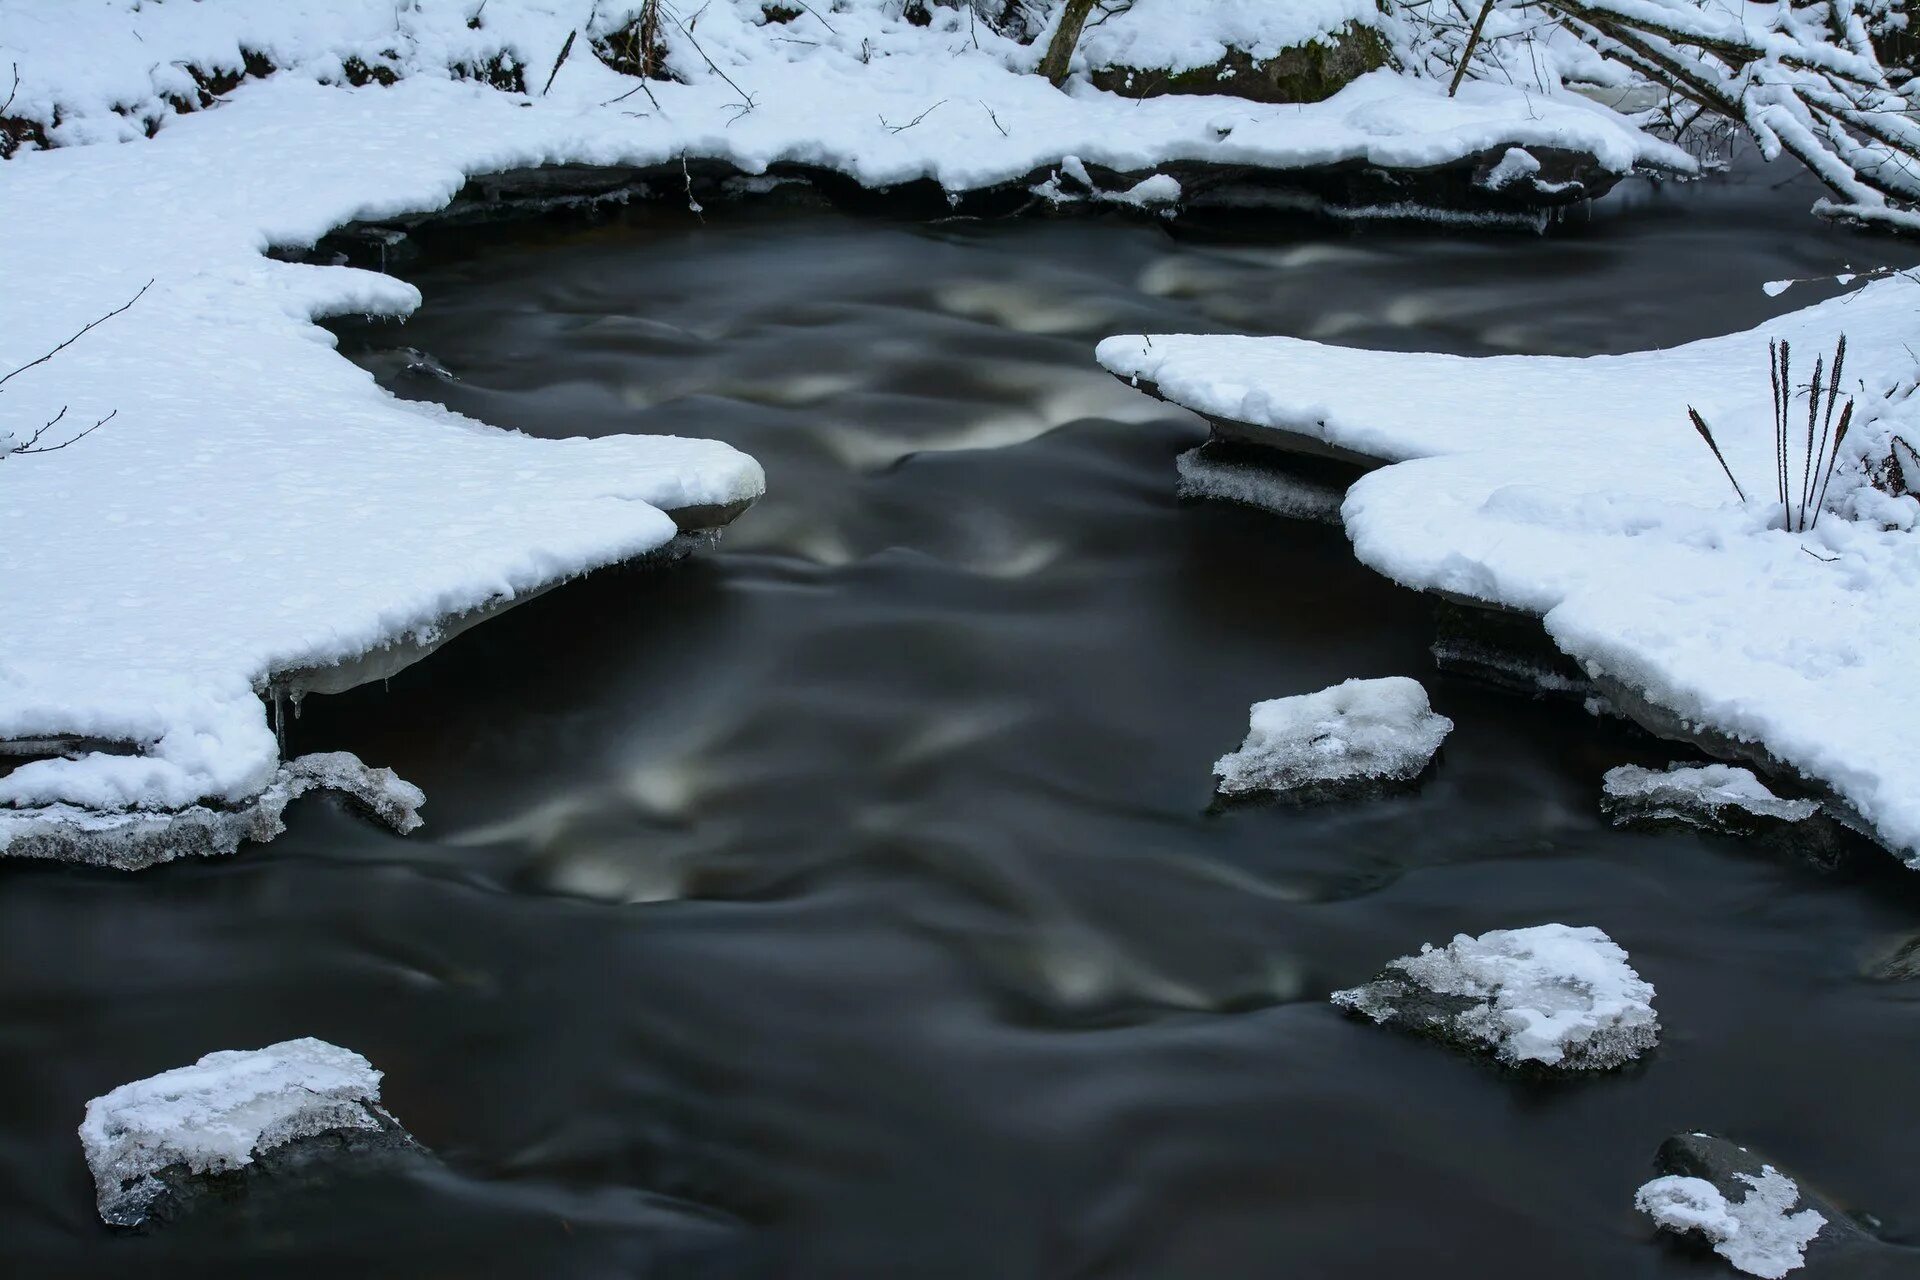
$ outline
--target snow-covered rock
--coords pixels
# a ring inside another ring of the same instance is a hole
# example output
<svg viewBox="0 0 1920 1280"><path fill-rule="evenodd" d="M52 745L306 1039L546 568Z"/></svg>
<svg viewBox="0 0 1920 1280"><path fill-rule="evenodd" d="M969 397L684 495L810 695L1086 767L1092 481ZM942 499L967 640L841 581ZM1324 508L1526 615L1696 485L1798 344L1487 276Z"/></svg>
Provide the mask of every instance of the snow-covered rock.
<svg viewBox="0 0 1920 1280"><path fill-rule="evenodd" d="M1820 809L1814 800L1779 798L1749 769L1721 764L1698 766L1675 763L1663 771L1636 766L1620 766L1608 771L1603 780L1603 810L1617 823L1676 821L1710 831L1742 830L1755 822L1799 823L1813 817Z"/></svg>
<svg viewBox="0 0 1920 1280"><path fill-rule="evenodd" d="M1341 513L1360 560L1406 586L1532 614L1617 707L1627 691L1683 726L1755 748L1833 792L1888 846L1920 865L1920 689L1920 637L1909 621L1920 612L1920 502L1867 487L1866 466L1886 458L1894 432L1920 420L1920 396L1910 395L1912 313L1920 303L1920 282L1897 275L1742 333L1657 351L1588 359L1512 356L1477 358L1348 349L1291 338L1161 334L1110 338L1097 351L1103 366L1167 399L1284 449L1303 439L1386 463L1353 483ZM1770 387L1764 372L1770 338L1788 339L1805 370L1845 332L1847 378L1866 387L1821 520L1806 534L1787 532L1771 495L1774 460ZM1700 411L1753 502L1741 503L1687 418L1689 405Z"/></svg>
<svg viewBox="0 0 1920 1280"><path fill-rule="evenodd" d="M1769 1166L1758 1175L1736 1174L1751 1187L1743 1198L1729 1202L1713 1184L1697 1178L1669 1175L1649 1181L1635 1193L1635 1208L1648 1215L1662 1229L1679 1234L1697 1233L1711 1243L1714 1250L1737 1270L1755 1276L1775 1280L1805 1265L1804 1251L1827 1220L1812 1209L1790 1212L1799 1201L1798 1185Z"/></svg>
<svg viewBox="0 0 1920 1280"><path fill-rule="evenodd" d="M234 853L243 841L269 841L284 830L283 814L290 802L311 791L331 791L347 797L356 807L398 833L407 834L422 825L418 810L425 802L424 792L386 768L370 768L349 752L328 752L303 755L279 767L264 790L235 808L196 804L176 811L98 810L67 804L0 809L0 855L58 859L134 871L186 856L220 856Z"/></svg>
<svg viewBox="0 0 1920 1280"><path fill-rule="evenodd" d="M1559 1070L1605 1070L1638 1057L1658 1043L1659 1023L1653 1008L1654 989L1631 968L1626 952L1598 928L1548 924L1520 929L1491 931L1476 938L1461 934L1443 949L1424 944L1419 954L1392 960L1370 984L1333 993L1333 1004L1380 1024L1390 1024L1470 1050L1489 1053L1508 1066L1532 1065Z"/></svg>
<svg viewBox="0 0 1920 1280"><path fill-rule="evenodd" d="M1374 679L1352 679L1319 692L1259 702L1250 709L1250 730L1241 748L1218 759L1214 766L1217 792L1227 798L1269 792L1298 802L1334 798L1404 786L1421 776L1454 724L1431 710L1424 687L1408 677Z"/></svg>
<svg viewBox="0 0 1920 1280"><path fill-rule="evenodd" d="M96 1184L99 1214L109 1224L131 1227L165 1211L167 1198L187 1192L196 1179L235 1172L277 1149L322 1135L349 1134L407 1146L414 1145L379 1103L380 1073L357 1053L311 1038L301 1038L256 1050L211 1052L192 1065L123 1085L89 1102L78 1133Z"/></svg>
<svg viewBox="0 0 1920 1280"><path fill-rule="evenodd" d="M1698 1132L1676 1135L1663 1144L1655 1162L1663 1175L1638 1188L1633 1204L1667 1232L1700 1237L1739 1272L1774 1280L1806 1265L1810 1248L1832 1266L1829 1273L1866 1276L1906 1274L1892 1252L1831 1203L1802 1189L1795 1179L1751 1150L1716 1136Z"/></svg>

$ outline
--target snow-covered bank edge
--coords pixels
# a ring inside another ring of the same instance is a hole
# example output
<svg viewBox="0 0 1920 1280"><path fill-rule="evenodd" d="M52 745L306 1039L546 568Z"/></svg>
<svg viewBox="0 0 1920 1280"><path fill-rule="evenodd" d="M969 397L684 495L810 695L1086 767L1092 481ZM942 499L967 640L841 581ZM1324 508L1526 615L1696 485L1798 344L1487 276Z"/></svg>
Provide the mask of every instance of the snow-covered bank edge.
<svg viewBox="0 0 1920 1280"><path fill-rule="evenodd" d="M1897 432L1912 440L1913 403L1898 390L1912 363L1905 337L1920 285L1898 276L1742 333L1657 352L1589 359L1415 355L1352 350L1293 339L1165 335L1112 337L1097 355L1115 376L1207 418L1223 438L1348 461L1357 471L1342 517L1359 559L1402 584L1463 606L1535 618L1608 705L1655 733L1754 768L1796 794L1813 793L1838 817L1912 864L1920 863L1920 801L1901 783L1920 762L1920 694L1907 619L1920 600L1920 551L1910 535L1920 504L1873 490L1865 481ZM1779 503L1740 503L1687 418L1689 405L1701 411L1749 493L1764 493L1773 453L1765 362L1769 338L1790 338L1797 354L1795 388L1844 331L1848 340L1847 383L1861 407L1819 525L1789 533Z"/></svg>
<svg viewBox="0 0 1920 1280"><path fill-rule="evenodd" d="M526 72L569 44L580 14L548 0L493 5L484 18L439 0L395 12L384 0L347 0L321 9L217 3L86 8L20 1L3 39L29 77L15 111L43 111L54 150L15 153L0 183L0 371L29 364L92 321L138 303L7 386L0 432L30 431L70 407L75 421L112 420L68 450L3 463L0 538L31 549L0 581L0 741L56 746L0 776L0 814L161 815L248 807L270 787L281 760L263 697L427 653L452 630L582 573L656 554L682 532L668 512L742 505L762 491L758 465L722 444L635 436L538 441L388 396L334 352L317 318L356 313L403 318L422 301L406 283L305 253L343 226L382 255L396 225L641 195L696 203L704 182L751 194L790 177L920 202L934 216L969 202L1155 205L1269 184L1273 201L1297 200L1301 174L1380 200L1440 181L1491 207L1552 204L1587 191L1508 183L1515 148L1580 166L1597 185L1646 167L1685 171L1692 162L1594 103L1472 83L1454 98L1433 82L1382 71L1363 76L1323 102L1277 106L1210 97L1128 101L1078 83L1063 93L1030 72L1035 50L978 30L953 9L918 27L885 6L857 6L770 25L759 5L719 0L674 57L675 82L636 80L581 48L535 89ZM390 65L399 83L344 89L371 55ZM127 106L177 93L202 109L150 117ZM476 74L511 53L516 75Z"/></svg>

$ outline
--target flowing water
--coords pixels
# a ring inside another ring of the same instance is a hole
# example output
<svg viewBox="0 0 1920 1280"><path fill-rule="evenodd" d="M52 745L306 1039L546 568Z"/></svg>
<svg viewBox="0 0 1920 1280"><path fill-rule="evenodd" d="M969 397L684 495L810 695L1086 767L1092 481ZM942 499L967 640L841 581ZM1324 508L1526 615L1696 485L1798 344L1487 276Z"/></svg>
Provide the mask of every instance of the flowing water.
<svg viewBox="0 0 1920 1280"><path fill-rule="evenodd" d="M670 572L600 574L507 613L389 683L306 704L290 749L352 749L426 787L428 827L403 840L311 799L276 844L128 876L25 863L0 867L0 1249L17 1275L1033 1277L1683 1277L1716 1273L1657 1242L1630 1202L1667 1134L1704 1127L1759 1147L1902 1241L1920 1240L1920 988L1880 962L1920 933L1920 881L1891 865L1826 876L1718 838L1615 833L1596 813L1602 771L1675 753L1620 726L1431 673L1431 606L1355 564L1339 531L1173 498L1174 459L1203 428L1101 374L1090 349L1110 332L1243 330L1461 353L1621 351L1743 327L1832 291L1811 285L1770 300L1760 282L1883 261L1891 246L1823 229L1804 214L1812 193L1762 174L1682 191L1626 193L1544 237L1089 219L913 224L765 204L444 235L407 269L427 303L407 326L348 331L344 347L394 391L542 436L658 431L723 438L763 460L771 489L715 551ZM247 1200L141 1236L102 1228L74 1130L88 1097L208 1052L308 1034L359 1050L386 1072L386 1103L443 1163ZM1657 987L1665 1040L1647 1061L1608 1077L1546 1086L1340 1015L1325 998L1427 940L1547 921L1601 925ZM1209 809L1209 763L1240 740L1252 701L1395 672L1420 676L1457 728L1418 794L1353 807Z"/></svg>

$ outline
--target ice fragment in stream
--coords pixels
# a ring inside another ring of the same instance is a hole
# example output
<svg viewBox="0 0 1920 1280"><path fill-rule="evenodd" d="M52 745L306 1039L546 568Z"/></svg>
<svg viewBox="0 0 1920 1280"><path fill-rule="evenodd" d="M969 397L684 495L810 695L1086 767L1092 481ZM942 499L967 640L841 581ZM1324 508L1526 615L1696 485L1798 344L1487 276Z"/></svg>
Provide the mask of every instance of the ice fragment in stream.
<svg viewBox="0 0 1920 1280"><path fill-rule="evenodd" d="M380 1073L358 1054L316 1039L303 1037L255 1050L213 1052L193 1064L121 1086L89 1102L78 1134L95 1181L100 1215L109 1224L132 1227L145 1221L163 1199L190 1193L196 1181L242 1169L270 1152L319 1135L340 1134L371 1139L374 1144L415 1146L379 1103Z"/></svg>
<svg viewBox="0 0 1920 1280"><path fill-rule="evenodd" d="M1424 944L1419 954L1392 960L1371 983L1332 994L1333 1004L1381 1024L1393 1024L1467 1050L1489 1053L1508 1066L1532 1065L1555 1070L1604 1070L1632 1060L1658 1043L1659 1023L1652 1006L1655 992L1629 965L1627 953L1598 928L1546 924L1528 928L1492 931L1475 938L1462 933L1443 949Z"/></svg>
<svg viewBox="0 0 1920 1280"><path fill-rule="evenodd" d="M1774 1280L1805 1265L1804 1250L1826 1224L1825 1216L1810 1208L1791 1213L1801 1196L1795 1182L1767 1164L1757 1175L1743 1172L1732 1175L1749 1187L1742 1199L1730 1200L1713 1183L1697 1177L1672 1175L1657 1178L1638 1188L1634 1206L1665 1230L1679 1234L1698 1233L1738 1271Z"/></svg>
<svg viewBox="0 0 1920 1280"><path fill-rule="evenodd" d="M1421 775L1453 726L1452 720L1432 712L1424 687L1408 677L1353 679L1319 692L1256 703L1250 710L1250 732L1239 750L1220 758L1214 765L1217 792L1228 797L1267 792L1302 801L1342 797L1411 783Z"/></svg>

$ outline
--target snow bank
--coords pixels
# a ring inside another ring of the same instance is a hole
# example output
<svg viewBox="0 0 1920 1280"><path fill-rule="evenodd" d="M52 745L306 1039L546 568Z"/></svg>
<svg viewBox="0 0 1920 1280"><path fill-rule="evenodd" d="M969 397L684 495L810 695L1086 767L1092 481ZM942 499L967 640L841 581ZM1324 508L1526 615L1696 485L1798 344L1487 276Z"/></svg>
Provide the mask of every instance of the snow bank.
<svg viewBox="0 0 1920 1280"><path fill-rule="evenodd" d="M1549 924L1521 929L1491 931L1476 938L1461 934L1443 949L1424 944L1420 953L1392 961L1372 983L1332 994L1333 1004L1382 1024L1391 1023L1468 1049L1489 1052L1508 1066L1531 1064L1560 1070L1603 1070L1636 1058L1656 1045L1660 1025L1652 1007L1654 989L1629 966L1627 954L1598 928Z"/></svg>
<svg viewBox="0 0 1920 1280"><path fill-rule="evenodd" d="M1775 1280L1805 1265L1804 1251L1827 1221L1813 1208L1791 1213L1801 1196L1797 1184L1768 1165L1757 1175L1742 1173L1734 1175L1752 1188L1742 1199L1731 1202L1710 1182L1694 1177L1669 1175L1649 1181L1635 1193L1635 1207L1663 1229L1679 1234L1698 1233L1739 1272Z"/></svg>
<svg viewBox="0 0 1920 1280"><path fill-rule="evenodd" d="M1461 357L1352 350L1287 338L1192 336L1115 337L1100 345L1099 360L1120 377L1151 383L1164 398L1226 420L1324 442L1392 463L1351 487L1342 514L1360 559L1405 585L1543 615L1548 634L1609 693L1622 686L1686 724L1748 746L1754 760L1793 768L1843 798L1884 842L1920 863L1920 794L1906 783L1920 765L1920 632L1920 545L1911 532L1920 504L1862 487L1865 464L1885 454L1895 431L1918 440L1909 371L1911 324L1920 284L1897 276L1738 335L1614 358ZM1803 372L1845 332L1848 384L1858 379L1861 412L1830 494L1831 512L1808 534L1786 533L1774 501L1768 339L1789 338ZM1753 502L1741 504L1687 420L1690 404L1704 416Z"/></svg>
<svg viewBox="0 0 1920 1280"><path fill-rule="evenodd" d="M58 453L0 460L0 539L17 549L0 584L0 741L70 735L128 748L31 762L0 779L0 808L146 813L244 805L270 784L279 761L259 693L275 673L342 662L582 573L657 550L676 534L667 510L750 501L764 483L754 461L718 443L662 438L533 440L390 397L333 352L314 318L346 312L404 316L421 302L412 287L381 274L268 260L267 246L308 246L335 225L442 209L470 176L548 165L663 167L705 157L755 175L780 162L837 170L873 188L928 178L955 193L1023 180L1077 156L1084 165L1137 174L1176 160L1294 171L1352 162L1395 168L1445 165L1496 147L1541 144L1591 153L1607 172L1691 162L1592 103L1473 83L1452 100L1434 83L1378 73L1307 109L1193 98L1134 103L1082 87L1064 94L1030 73L1039 51L999 37L959 9L938 7L924 29L874 0L770 22L757 0L719 0L666 30L669 69L685 83L641 82L605 66L591 48L639 8L542 0L294 3L6 0L0 62L21 68L11 116L34 122L55 149L15 154L0 185L0 371L30 361L153 282L134 307L4 388L0 433L23 434L67 407L74 423L115 415L102 429ZM1177 182L1164 174L1116 194L1144 205L1171 198ZM269 65L278 71L216 100L212 90ZM328 87L367 77L399 80L393 87ZM485 87L479 80L526 84L527 94Z"/></svg>
<svg viewBox="0 0 1920 1280"><path fill-rule="evenodd" d="M194 1064L121 1086L89 1102L79 1135L96 1184L100 1216L111 1225L132 1226L142 1222L180 1173L199 1175L226 1173L250 1164L258 1156L297 1140L332 1131L387 1130L394 1122L379 1105L379 1073L360 1055L313 1038L301 1038L256 1050L211 1052Z"/></svg>
<svg viewBox="0 0 1920 1280"><path fill-rule="evenodd" d="M1226 797L1267 791L1298 799L1317 799L1411 782L1425 769L1453 726L1452 721L1431 711L1426 692L1418 682L1403 676L1374 679L1352 679L1319 692L1260 702L1251 707L1249 733L1241 748L1215 761L1216 789Z"/></svg>

